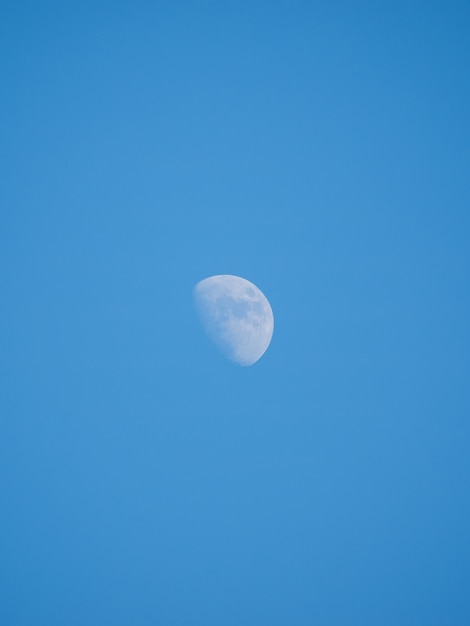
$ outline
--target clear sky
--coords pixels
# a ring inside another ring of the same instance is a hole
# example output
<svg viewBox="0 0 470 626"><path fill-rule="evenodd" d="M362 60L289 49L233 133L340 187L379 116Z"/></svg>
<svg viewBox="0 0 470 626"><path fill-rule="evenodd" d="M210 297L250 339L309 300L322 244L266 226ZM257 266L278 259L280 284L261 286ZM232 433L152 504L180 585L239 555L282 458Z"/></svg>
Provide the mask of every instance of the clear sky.
<svg viewBox="0 0 470 626"><path fill-rule="evenodd" d="M470 244L470 8L468 2L179 2L35 2L3 0L0 11L1 80L0 259L0 623L4 626L432 626L470 624ZM203 335L192 304L192 286L209 275L226 273L245 277L264 291L274 310L275 328L270 349L253 367L241 368L224 359Z"/></svg>

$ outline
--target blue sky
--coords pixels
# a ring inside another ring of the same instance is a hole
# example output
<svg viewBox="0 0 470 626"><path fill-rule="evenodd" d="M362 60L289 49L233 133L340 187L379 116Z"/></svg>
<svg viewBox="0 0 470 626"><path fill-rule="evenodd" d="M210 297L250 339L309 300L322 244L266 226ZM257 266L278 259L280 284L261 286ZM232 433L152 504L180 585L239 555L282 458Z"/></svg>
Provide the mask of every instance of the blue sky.
<svg viewBox="0 0 470 626"><path fill-rule="evenodd" d="M259 626L468 624L470 571L469 212L470 9L465 2L255 2L34 3L5 1L0 12L2 87L0 258L0 492L0 622L6 626L68 625ZM259 285L271 302L276 322L272 344L261 360L250 368L237 367L220 356L201 331L192 304L192 286L209 275L238 274Z"/></svg>

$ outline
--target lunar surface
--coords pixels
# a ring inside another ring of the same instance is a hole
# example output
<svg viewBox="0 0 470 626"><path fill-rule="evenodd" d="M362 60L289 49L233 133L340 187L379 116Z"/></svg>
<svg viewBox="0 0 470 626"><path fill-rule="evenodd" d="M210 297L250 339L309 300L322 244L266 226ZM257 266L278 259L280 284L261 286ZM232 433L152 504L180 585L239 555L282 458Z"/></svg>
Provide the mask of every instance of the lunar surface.
<svg viewBox="0 0 470 626"><path fill-rule="evenodd" d="M194 299L199 316L207 334L225 357L242 366L248 366L258 361L268 348L273 334L274 322L272 309L266 297L254 284L243 278L231 275L215 275L201 281L194 287Z"/></svg>

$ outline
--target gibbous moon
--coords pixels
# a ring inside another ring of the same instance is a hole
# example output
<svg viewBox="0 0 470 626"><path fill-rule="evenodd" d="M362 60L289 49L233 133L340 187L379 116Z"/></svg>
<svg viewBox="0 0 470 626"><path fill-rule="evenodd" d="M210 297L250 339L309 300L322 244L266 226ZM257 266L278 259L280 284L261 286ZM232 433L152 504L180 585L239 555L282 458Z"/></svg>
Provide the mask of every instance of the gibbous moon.
<svg viewBox="0 0 470 626"><path fill-rule="evenodd" d="M272 309L265 295L251 282L243 278L231 275L216 275L205 279L196 284L194 291L194 300L201 320L207 334L216 345L225 357L242 366L248 366L258 361L268 348L273 334L274 322Z"/></svg>

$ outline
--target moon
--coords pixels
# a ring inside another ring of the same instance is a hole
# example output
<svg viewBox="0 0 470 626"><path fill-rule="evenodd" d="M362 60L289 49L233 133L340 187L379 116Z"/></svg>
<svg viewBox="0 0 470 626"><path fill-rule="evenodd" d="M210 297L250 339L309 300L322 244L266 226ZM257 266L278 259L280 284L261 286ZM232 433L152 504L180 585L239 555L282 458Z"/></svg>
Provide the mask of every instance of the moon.
<svg viewBox="0 0 470 626"><path fill-rule="evenodd" d="M266 297L259 288L246 279L232 275L215 275L202 280L195 285L193 292L195 305L204 328L209 337L225 357L237 364L243 366L249 366L258 361L267 349L271 341L274 327L274 319L271 307Z"/></svg>

